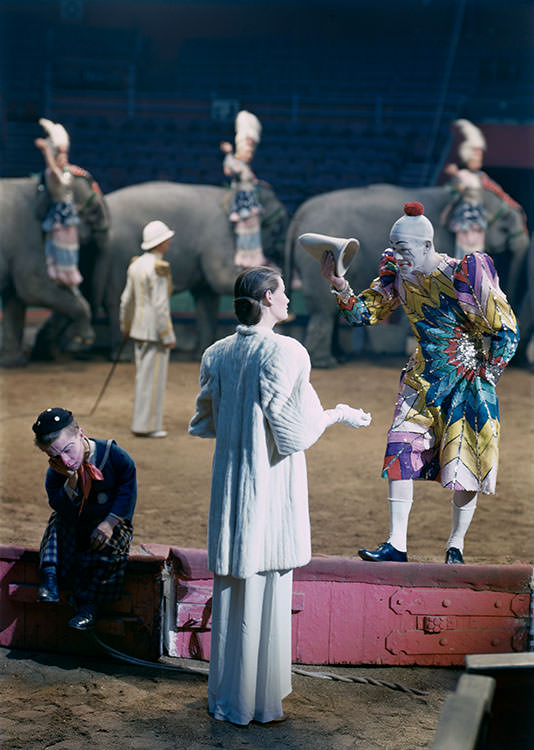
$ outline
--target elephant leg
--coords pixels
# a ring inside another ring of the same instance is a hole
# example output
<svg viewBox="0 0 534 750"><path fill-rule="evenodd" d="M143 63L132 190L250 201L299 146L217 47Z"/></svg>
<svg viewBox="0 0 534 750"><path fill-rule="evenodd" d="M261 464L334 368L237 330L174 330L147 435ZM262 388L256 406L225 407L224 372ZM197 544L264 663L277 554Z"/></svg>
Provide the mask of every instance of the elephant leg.
<svg viewBox="0 0 534 750"><path fill-rule="evenodd" d="M104 296L104 308L107 314L108 320L109 341L110 349L110 359L114 361L118 355L123 343L123 336L120 329L120 318L119 297L106 293ZM121 361L128 361L132 358L125 353L121 357Z"/></svg>
<svg viewBox="0 0 534 750"><path fill-rule="evenodd" d="M510 262L506 287L508 299L513 308L516 309L520 305L524 292L528 275L527 268L527 257L528 247L522 252L513 253Z"/></svg>
<svg viewBox="0 0 534 750"><path fill-rule="evenodd" d="M40 328L37 333L31 354L32 361L52 361L56 359L59 353L59 348L58 343L60 339L69 326L69 320L66 316L53 312Z"/></svg>
<svg viewBox="0 0 534 750"><path fill-rule="evenodd" d="M311 313L306 330L305 346L309 353L313 367L320 368L333 368L337 366L338 362L332 355L331 348L335 319L335 312L328 312L323 311Z"/></svg>
<svg viewBox="0 0 534 750"><path fill-rule="evenodd" d="M95 335L91 323L91 311L87 301L76 288L58 286L42 288L36 301L39 305L52 310L55 314L47 321L38 335L37 346L32 353L32 358L37 357L47 359L54 359L57 354L57 339L67 328L70 340L66 348L69 351L78 351L88 348L94 341Z"/></svg>
<svg viewBox="0 0 534 750"><path fill-rule="evenodd" d="M16 294L15 289L11 286L2 291L2 354L0 360L0 364L7 367L12 366L21 366L26 364L26 360L23 348L23 340L26 306L23 302Z"/></svg>
<svg viewBox="0 0 534 750"><path fill-rule="evenodd" d="M216 339L217 327L217 320L220 296L207 287L202 287L191 290L195 305L198 341L196 354L199 358L207 347L211 345Z"/></svg>
<svg viewBox="0 0 534 750"><path fill-rule="evenodd" d="M95 258L92 276L91 298L93 314L96 317L105 305L105 291L110 271L111 260L111 256L107 234L103 232L96 236L94 244L95 246Z"/></svg>

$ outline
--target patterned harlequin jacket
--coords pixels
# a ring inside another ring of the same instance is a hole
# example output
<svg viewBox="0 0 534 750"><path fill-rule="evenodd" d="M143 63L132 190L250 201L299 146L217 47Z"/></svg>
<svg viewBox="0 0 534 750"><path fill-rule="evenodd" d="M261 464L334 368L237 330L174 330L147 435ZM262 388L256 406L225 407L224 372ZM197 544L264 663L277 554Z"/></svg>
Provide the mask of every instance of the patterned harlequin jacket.
<svg viewBox="0 0 534 750"><path fill-rule="evenodd" d="M208 536L208 561L215 574L246 578L260 571L287 570L308 564L311 554L307 477L304 450L310 447L333 421L328 411L324 411L317 395L309 381L311 365L307 352L296 339L276 334L266 327L238 325L236 333L217 342L207 349L202 358L200 380L201 389L189 430L191 435L216 438L213 466Z"/></svg>
<svg viewBox="0 0 534 750"><path fill-rule="evenodd" d="M393 425L390 429L383 475L391 479L409 477L400 467L402 448L396 448L392 433L397 432L427 440L427 446L438 444L438 451L432 463L415 468L410 478L437 479L448 488L494 492L498 458L499 412L495 386L502 372L516 350L519 338L515 316L502 290L491 258L485 253L475 252L459 261L444 255L436 269L428 275L418 274L415 282L403 280L398 273L375 279L368 289L357 295L351 291L336 296L338 307L351 325L371 325L384 320L400 305L404 309L417 342L416 350L403 372Z"/></svg>

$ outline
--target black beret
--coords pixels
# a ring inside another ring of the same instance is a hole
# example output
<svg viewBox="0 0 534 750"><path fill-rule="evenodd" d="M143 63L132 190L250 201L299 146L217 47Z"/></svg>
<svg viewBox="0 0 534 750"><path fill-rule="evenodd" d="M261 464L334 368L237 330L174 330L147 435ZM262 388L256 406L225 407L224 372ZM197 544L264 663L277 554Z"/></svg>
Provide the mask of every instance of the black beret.
<svg viewBox="0 0 534 750"><path fill-rule="evenodd" d="M66 427L73 422L73 416L71 411L58 407L45 409L38 417L32 428L37 438L44 436L53 432L59 431Z"/></svg>

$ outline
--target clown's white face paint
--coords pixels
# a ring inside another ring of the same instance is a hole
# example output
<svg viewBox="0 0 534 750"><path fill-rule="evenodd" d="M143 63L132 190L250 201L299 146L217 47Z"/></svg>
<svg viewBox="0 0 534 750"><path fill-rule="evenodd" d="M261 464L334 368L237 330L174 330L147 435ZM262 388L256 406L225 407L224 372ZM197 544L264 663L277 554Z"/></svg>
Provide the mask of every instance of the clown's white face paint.
<svg viewBox="0 0 534 750"><path fill-rule="evenodd" d="M83 437L83 431L80 427L74 434L68 427L63 429L55 440L47 447L45 451L50 457L57 458L59 457L65 466L70 471L77 471L84 460L85 448Z"/></svg>
<svg viewBox="0 0 534 750"><path fill-rule="evenodd" d="M410 281L414 281L416 272L427 274L431 273L436 267L439 258L433 249L432 242L413 239L399 240L391 245L399 268L399 275L404 279Z"/></svg>

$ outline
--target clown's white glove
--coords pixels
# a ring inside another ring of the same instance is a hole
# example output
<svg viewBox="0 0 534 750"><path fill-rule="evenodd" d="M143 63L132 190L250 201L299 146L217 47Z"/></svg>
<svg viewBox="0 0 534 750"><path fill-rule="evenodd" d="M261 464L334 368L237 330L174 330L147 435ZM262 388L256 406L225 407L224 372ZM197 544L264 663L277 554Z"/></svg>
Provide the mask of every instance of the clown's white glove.
<svg viewBox="0 0 534 750"><path fill-rule="evenodd" d="M340 422L352 428L357 428L369 426L372 419L371 414L365 412L361 409L355 409L346 404L337 404L336 409L341 415Z"/></svg>

